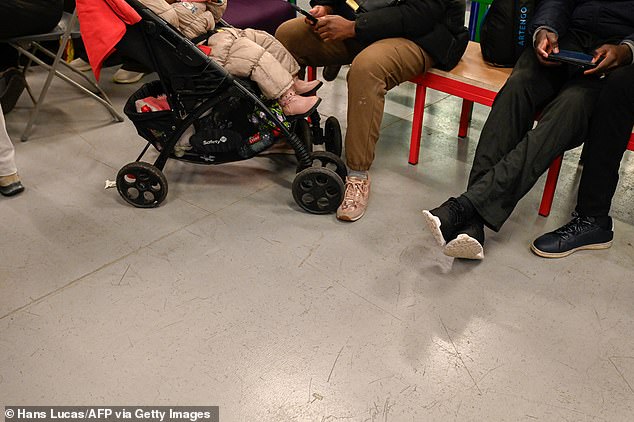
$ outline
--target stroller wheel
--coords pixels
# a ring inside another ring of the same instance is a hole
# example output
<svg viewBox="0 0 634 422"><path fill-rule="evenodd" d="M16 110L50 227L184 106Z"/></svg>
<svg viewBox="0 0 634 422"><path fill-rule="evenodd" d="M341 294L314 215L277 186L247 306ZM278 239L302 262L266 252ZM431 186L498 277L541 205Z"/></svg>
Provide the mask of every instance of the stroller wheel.
<svg viewBox="0 0 634 422"><path fill-rule="evenodd" d="M136 207L143 208L149 208L156 207L161 204L167 195L168 187L167 181L162 171L153 165L145 162L132 162L121 168L117 175L116 181L117 189L124 200Z"/></svg>
<svg viewBox="0 0 634 422"><path fill-rule="evenodd" d="M311 155L313 168L327 168L333 171L344 181L345 181L347 174L347 168L343 160L338 156L333 153L326 151L314 151Z"/></svg>
<svg viewBox="0 0 634 422"><path fill-rule="evenodd" d="M331 116L326 119L324 130L324 137L325 147L326 151L333 153L340 157L342 153L342 135L340 123L336 117Z"/></svg>
<svg viewBox="0 0 634 422"><path fill-rule="evenodd" d="M313 138L312 131L308 122L304 119L300 119L295 121L294 126L294 133L298 136L305 146L308 152L312 152L313 148Z"/></svg>
<svg viewBox="0 0 634 422"><path fill-rule="evenodd" d="M293 181L292 188L293 197L298 205L307 212L315 214L325 214L335 212L343 199L344 185L340 177L334 171L327 168L317 167L309 167L298 173Z"/></svg>

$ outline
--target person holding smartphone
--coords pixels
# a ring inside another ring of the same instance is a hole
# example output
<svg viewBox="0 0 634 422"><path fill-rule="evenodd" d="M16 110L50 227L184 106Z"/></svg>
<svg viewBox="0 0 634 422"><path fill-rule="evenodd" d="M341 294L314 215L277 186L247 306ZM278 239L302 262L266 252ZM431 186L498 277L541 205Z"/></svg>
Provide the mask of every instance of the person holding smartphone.
<svg viewBox="0 0 634 422"><path fill-rule="evenodd" d="M591 118L602 90L611 79L619 74L616 70L632 64L634 47L634 0L542 0L539 4L530 27L533 38L533 48L525 50L516 64L511 75L497 96L480 136L466 191L456 198L452 197L435 209L423 211L427 225L445 254L457 258L480 259L484 257L484 225L498 232L519 201L531 188L556 157L568 149L579 145L586 139ZM592 55L596 66L590 69L580 66L548 60L550 53L557 53L560 49L575 51ZM533 128L534 117L541 112L538 124Z"/></svg>
<svg viewBox="0 0 634 422"><path fill-rule="evenodd" d="M356 221L364 215L370 195L370 178L368 172L373 162L383 114L385 93L394 87L424 72L433 66L447 70L453 68L459 61L466 48L469 36L468 31L464 26L465 0L415 0L395 1L390 5L375 10L358 13L348 5L356 2L340 0L312 0L309 14L316 18L316 22L302 16L284 23L277 30L276 37L291 53L300 64L306 66L324 66L351 65L347 77L348 96L347 129L345 136L345 157L349 172L346 182L344 199L337 212L337 219L345 221Z"/></svg>
<svg viewBox="0 0 634 422"><path fill-rule="evenodd" d="M609 213L619 178L620 163L629 141L634 123L634 64L618 66L610 74L596 104L584 148L584 163L578 192L577 203L573 217L570 221L557 229L539 237L532 242L531 249L537 255L548 258L561 258L580 250L596 250L610 247L613 239L613 224Z"/></svg>

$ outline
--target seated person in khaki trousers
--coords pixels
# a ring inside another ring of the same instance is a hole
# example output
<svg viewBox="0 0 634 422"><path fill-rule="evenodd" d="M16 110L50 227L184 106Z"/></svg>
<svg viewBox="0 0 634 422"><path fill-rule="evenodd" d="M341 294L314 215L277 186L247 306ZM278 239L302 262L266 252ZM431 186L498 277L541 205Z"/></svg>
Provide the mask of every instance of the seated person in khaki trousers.
<svg viewBox="0 0 634 422"><path fill-rule="evenodd" d="M301 65L310 66L340 65L351 64L347 77L348 91L348 123L345 139L345 150L346 162L350 170L347 178L344 199L337 212L337 218L346 221L357 221L365 212L369 198L370 182L368 171L374 158L384 107L384 96L388 90L426 71L432 66L447 70L453 68L459 61L468 43L468 30L464 27L465 5L464 0L410 0L372 11L356 13L342 0L312 0L310 14L319 20L313 25L303 17L287 21L278 28L276 36Z"/></svg>

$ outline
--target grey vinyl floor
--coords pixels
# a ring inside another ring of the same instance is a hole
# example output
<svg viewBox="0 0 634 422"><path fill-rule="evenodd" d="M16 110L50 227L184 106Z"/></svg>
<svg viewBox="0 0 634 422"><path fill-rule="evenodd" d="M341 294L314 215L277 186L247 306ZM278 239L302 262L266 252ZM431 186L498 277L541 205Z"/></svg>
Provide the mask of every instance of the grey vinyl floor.
<svg viewBox="0 0 634 422"><path fill-rule="evenodd" d="M125 203L114 189L103 189L123 165L135 159L144 144L129 120L114 124L103 107L56 80L29 142L17 141L31 109L26 94L6 117L26 191L15 198L0 198L0 397L3 405L219 405L222 421L634 421L634 215L633 210L634 160L627 152L614 205L615 241L610 250L577 253L563 260L544 260L533 255L527 246L534 237L569 220L579 179L578 150L566 154L553 211L547 219L536 214L545 177L527 194L500 233L487 232L484 262L464 262L444 256L424 227L420 211L463 191L487 107L476 106L468 139L456 138L460 100L433 91L428 95L420 165L406 163L415 87L407 82L389 93L377 156L372 172L372 195L367 215L354 224L339 223L333 215L310 215L300 210L290 194L296 159L287 155L267 156L215 167L169 161L165 169L170 191L165 202L156 209L137 209ZM337 80L322 87L320 112L346 123L345 68ZM119 109L138 85L113 85L113 69L104 69L102 84ZM43 75L37 69L28 76L34 87L41 86Z"/></svg>

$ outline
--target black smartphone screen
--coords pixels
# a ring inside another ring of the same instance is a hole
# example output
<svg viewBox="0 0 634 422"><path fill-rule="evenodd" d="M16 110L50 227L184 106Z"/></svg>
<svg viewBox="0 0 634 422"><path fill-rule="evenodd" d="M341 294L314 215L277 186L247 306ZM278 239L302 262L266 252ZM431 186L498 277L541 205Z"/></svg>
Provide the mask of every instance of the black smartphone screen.
<svg viewBox="0 0 634 422"><path fill-rule="evenodd" d="M561 50L556 54L549 54L548 59L553 61L557 61L571 64L586 68L596 67L598 63L592 63L593 56L581 52L568 50Z"/></svg>

